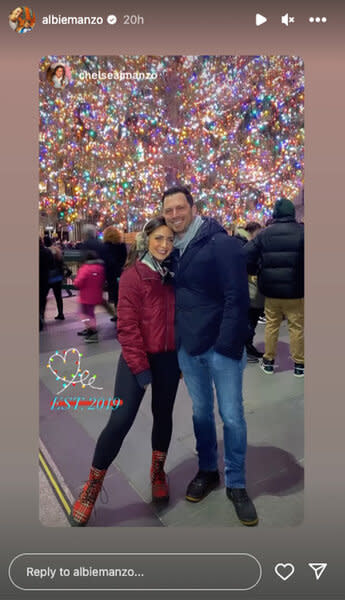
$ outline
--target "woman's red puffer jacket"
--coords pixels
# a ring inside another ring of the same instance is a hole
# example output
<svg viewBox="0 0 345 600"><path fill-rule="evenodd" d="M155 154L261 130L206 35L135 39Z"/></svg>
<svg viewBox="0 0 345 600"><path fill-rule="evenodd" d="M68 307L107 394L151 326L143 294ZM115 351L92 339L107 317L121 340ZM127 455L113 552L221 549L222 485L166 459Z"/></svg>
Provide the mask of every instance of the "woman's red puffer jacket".
<svg viewBox="0 0 345 600"><path fill-rule="evenodd" d="M151 354L175 350L174 320L175 314L175 298L173 286L169 284L163 284L160 274L143 263L137 261L134 265L126 269L121 275L119 285L118 320L118 339L122 347L123 356L132 373L138 375L150 369L147 354Z"/></svg>

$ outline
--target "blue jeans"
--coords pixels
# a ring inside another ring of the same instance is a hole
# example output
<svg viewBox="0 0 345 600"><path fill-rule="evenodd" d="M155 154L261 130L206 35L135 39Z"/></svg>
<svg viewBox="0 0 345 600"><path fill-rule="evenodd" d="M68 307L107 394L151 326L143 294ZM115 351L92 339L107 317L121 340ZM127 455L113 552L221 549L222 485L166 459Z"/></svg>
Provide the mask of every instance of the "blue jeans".
<svg viewBox="0 0 345 600"><path fill-rule="evenodd" d="M213 381L215 386L220 416L223 422L224 440L225 482L227 487L234 487L241 488L245 487L245 459L247 443L246 424L244 417L242 391L242 384L243 370L246 364L246 354L244 350L242 360L235 360L215 352L212 348L200 355L190 356L182 346L178 353L179 364L190 396L193 404L193 422L199 458L199 470L214 471L218 470L216 427L215 428Z"/></svg>

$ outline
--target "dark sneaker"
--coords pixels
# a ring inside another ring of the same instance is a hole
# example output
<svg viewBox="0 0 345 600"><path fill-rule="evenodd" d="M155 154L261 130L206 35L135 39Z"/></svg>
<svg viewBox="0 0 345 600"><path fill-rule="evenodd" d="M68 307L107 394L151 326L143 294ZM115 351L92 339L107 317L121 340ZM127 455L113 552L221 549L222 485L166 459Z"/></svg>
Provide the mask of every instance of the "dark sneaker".
<svg viewBox="0 0 345 600"><path fill-rule="evenodd" d="M254 526L258 524L258 519L255 507L248 495L245 488L226 488L226 492L227 496L233 503L238 517L242 524L248 526Z"/></svg>
<svg viewBox="0 0 345 600"><path fill-rule="evenodd" d="M258 358L262 358L264 353L257 350L253 344L252 343L246 345L247 355L253 357Z"/></svg>
<svg viewBox="0 0 345 600"><path fill-rule="evenodd" d="M304 377L304 363L295 363L294 368L294 376L299 377Z"/></svg>
<svg viewBox="0 0 345 600"><path fill-rule="evenodd" d="M271 375L274 374L274 360L269 360L265 358L263 358L260 364L260 368L267 374Z"/></svg>
<svg viewBox="0 0 345 600"><path fill-rule="evenodd" d="M186 500L193 502L199 502L204 498L214 489L219 485L220 480L218 471L203 471L199 470L197 474L194 478L189 484L187 488L186 495Z"/></svg>
<svg viewBox="0 0 345 600"><path fill-rule="evenodd" d="M89 329L86 335L85 336L85 342L88 343L96 343L99 341L98 336L97 330L95 330Z"/></svg>
<svg viewBox="0 0 345 600"><path fill-rule="evenodd" d="M82 336L86 336L88 333L88 329L84 329L84 330L79 331L78 330L77 335Z"/></svg>
<svg viewBox="0 0 345 600"><path fill-rule="evenodd" d="M65 320L65 318L63 314L58 314L55 318L55 320Z"/></svg>

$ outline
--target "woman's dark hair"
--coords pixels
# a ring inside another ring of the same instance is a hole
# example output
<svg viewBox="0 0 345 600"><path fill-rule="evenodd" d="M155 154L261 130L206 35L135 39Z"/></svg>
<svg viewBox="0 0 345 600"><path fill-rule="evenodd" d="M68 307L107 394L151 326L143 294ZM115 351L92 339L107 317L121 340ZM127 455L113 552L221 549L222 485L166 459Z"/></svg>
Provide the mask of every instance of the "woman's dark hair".
<svg viewBox="0 0 345 600"><path fill-rule="evenodd" d="M66 72L65 67L62 65L58 65L54 68L53 72L53 76L56 75L57 70L60 68L62 68L63 72L63 76L62 79L65 80Z"/></svg>
<svg viewBox="0 0 345 600"><path fill-rule="evenodd" d="M194 202L193 197L190 191L187 187L183 186L173 186L166 190L163 194L161 201L163 205L166 197L179 193L182 193L186 198L186 199L190 206L193 206Z"/></svg>
<svg viewBox="0 0 345 600"><path fill-rule="evenodd" d="M58 68L62 68L63 70L63 75L62 80L64 83L66 76L66 71L64 66L60 64L58 64L53 70L51 66L48 67L46 75L47 79L51 84L53 79L53 78Z"/></svg>
<svg viewBox="0 0 345 600"><path fill-rule="evenodd" d="M167 226L166 221L164 217L163 216L159 216L152 219L144 225L143 232L148 236L152 233L158 228L162 226Z"/></svg>
<svg viewBox="0 0 345 600"><path fill-rule="evenodd" d="M136 239L130 247L127 259L124 268L130 267L135 263L138 258L147 252L148 248L148 236L152 234L155 230L162 226L167 226L164 216L159 216L154 218L147 222L142 231L138 233Z"/></svg>

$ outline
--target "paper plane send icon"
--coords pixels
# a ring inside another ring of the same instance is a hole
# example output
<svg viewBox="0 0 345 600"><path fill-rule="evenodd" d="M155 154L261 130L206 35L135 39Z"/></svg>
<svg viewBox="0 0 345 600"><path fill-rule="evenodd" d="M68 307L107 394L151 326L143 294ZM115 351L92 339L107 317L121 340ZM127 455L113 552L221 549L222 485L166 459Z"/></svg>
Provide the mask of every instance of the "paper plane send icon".
<svg viewBox="0 0 345 600"><path fill-rule="evenodd" d="M314 572L317 581L318 580L319 580L326 568L327 567L327 563L308 563L308 564Z"/></svg>
<svg viewBox="0 0 345 600"><path fill-rule="evenodd" d="M255 20L256 22L256 26L259 26L263 24L267 21L267 18L264 16L258 13L257 12Z"/></svg>

